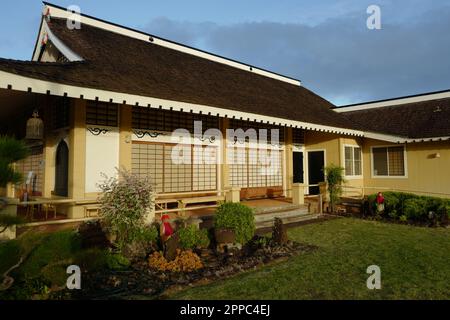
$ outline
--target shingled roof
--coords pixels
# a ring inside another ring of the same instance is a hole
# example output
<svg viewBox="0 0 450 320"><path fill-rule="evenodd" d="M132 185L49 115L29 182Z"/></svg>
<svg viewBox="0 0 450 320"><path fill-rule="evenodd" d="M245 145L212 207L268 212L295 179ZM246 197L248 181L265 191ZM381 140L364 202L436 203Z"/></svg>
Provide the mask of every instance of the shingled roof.
<svg viewBox="0 0 450 320"><path fill-rule="evenodd" d="M435 99L411 103L396 105L362 109L353 111L345 111L346 107L340 110L341 114L345 116L350 120L358 125L361 130L369 131L415 139L441 137L450 137L450 98L444 98L442 99ZM391 103L395 105L396 101L392 100ZM385 103L390 104L389 100Z"/></svg>
<svg viewBox="0 0 450 320"><path fill-rule="evenodd" d="M348 118L331 110L334 106L329 102L302 86L289 83L176 50L137 39L85 24L79 29L69 30L66 26L66 20L52 18L49 26L53 34L75 53L84 59L80 62L58 63L25 62L0 59L0 70L24 76L63 84L191 103L310 123L339 128L353 129L354 125Z"/></svg>

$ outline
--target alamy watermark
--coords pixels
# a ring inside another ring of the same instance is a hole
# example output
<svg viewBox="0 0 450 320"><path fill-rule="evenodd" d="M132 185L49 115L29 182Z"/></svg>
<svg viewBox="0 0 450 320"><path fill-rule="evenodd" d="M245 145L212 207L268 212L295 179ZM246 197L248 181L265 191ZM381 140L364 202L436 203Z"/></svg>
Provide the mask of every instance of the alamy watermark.
<svg viewBox="0 0 450 320"><path fill-rule="evenodd" d="M250 128L245 131L240 128L226 130L226 139L224 139L221 129L211 128L203 132L202 121L194 121L194 131L193 136L189 130L181 128L174 130L171 135L171 142L175 144L171 153L171 159L173 164L183 165L194 164L198 165L207 164L217 164L242 165L246 164L251 165L257 165L261 175L276 175L280 174L281 168L280 153L281 145L279 137L279 129L257 129ZM228 156L225 159L221 156L220 147L225 141ZM270 130L270 140L267 138ZM195 143L201 141L201 144Z"/></svg>
<svg viewBox="0 0 450 320"><path fill-rule="evenodd" d="M369 290L372 290L377 289L377 290L381 289L381 270L379 266L375 265L370 265L369 267L368 265L366 272L370 275L366 281L366 285Z"/></svg>
<svg viewBox="0 0 450 320"><path fill-rule="evenodd" d="M81 13L81 9L79 6L75 5L69 5L71 6L67 7L67 11L70 13L66 23L69 30L77 30L81 29L81 17L82 19Z"/></svg>
<svg viewBox="0 0 450 320"><path fill-rule="evenodd" d="M377 5L370 5L367 9L366 11L370 16L367 18L366 25L369 30L379 30L382 28L381 23L381 8Z"/></svg>

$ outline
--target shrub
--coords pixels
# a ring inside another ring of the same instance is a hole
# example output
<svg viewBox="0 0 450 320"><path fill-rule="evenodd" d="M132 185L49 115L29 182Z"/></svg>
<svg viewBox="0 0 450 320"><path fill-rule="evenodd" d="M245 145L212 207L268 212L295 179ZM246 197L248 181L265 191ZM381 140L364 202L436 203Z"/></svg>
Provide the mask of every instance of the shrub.
<svg viewBox="0 0 450 320"><path fill-rule="evenodd" d="M255 230L254 212L251 208L240 203L234 203L229 202L221 204L218 209L217 207L214 223L215 228L226 228L230 229L234 231L236 236L236 241L242 244L246 243L254 236Z"/></svg>
<svg viewBox="0 0 450 320"><path fill-rule="evenodd" d="M194 225L191 225L181 229L178 231L180 247L184 249L193 249L197 247L208 248L210 241L208 237L208 232L206 229L200 230Z"/></svg>
<svg viewBox="0 0 450 320"><path fill-rule="evenodd" d="M405 200L403 208L404 213L408 219L415 220L422 220L428 216L428 213L426 204L426 200L421 198L413 198Z"/></svg>
<svg viewBox="0 0 450 320"><path fill-rule="evenodd" d="M342 185L345 181L344 176L344 168L333 164L328 165L324 169L328 186L328 190L330 198L330 205L333 213L335 205L339 200L342 194Z"/></svg>
<svg viewBox="0 0 450 320"><path fill-rule="evenodd" d="M105 179L99 186L103 193L99 198L101 205L101 214L117 238L117 246L120 251L125 245L138 240L142 236L145 223L146 216L152 208L154 203L153 196L154 195L153 186L149 178L140 178L125 170L118 170L119 178L109 178L104 175Z"/></svg>
<svg viewBox="0 0 450 320"><path fill-rule="evenodd" d="M108 254L106 257L106 264L109 269L114 270L118 270L125 269L130 266L130 262L127 258L120 254Z"/></svg>
<svg viewBox="0 0 450 320"><path fill-rule="evenodd" d="M387 193L383 194L385 201L385 210L388 214L393 212L394 211L396 212L398 207L400 203L400 199L398 195L398 194L390 192L385 192Z"/></svg>
<svg viewBox="0 0 450 320"><path fill-rule="evenodd" d="M20 160L25 158L29 155L30 151L26 145L24 141L17 140L11 137L5 136L0 136L0 187L5 187L9 183L17 183L22 180L22 176L19 172L15 170L12 164Z"/></svg>

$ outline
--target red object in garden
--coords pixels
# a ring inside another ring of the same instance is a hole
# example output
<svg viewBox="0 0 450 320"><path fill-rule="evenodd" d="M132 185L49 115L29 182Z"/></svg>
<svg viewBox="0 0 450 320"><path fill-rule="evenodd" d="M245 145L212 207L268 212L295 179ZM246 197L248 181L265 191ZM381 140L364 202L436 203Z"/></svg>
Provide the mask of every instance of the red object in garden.
<svg viewBox="0 0 450 320"><path fill-rule="evenodd" d="M376 199L377 204L381 204L384 203L384 198L381 192L378 192Z"/></svg>
<svg viewBox="0 0 450 320"><path fill-rule="evenodd" d="M174 231L169 221L166 221L170 219L169 215L165 214L166 215L162 215L161 219L162 223L162 234L167 237L170 237L174 232Z"/></svg>

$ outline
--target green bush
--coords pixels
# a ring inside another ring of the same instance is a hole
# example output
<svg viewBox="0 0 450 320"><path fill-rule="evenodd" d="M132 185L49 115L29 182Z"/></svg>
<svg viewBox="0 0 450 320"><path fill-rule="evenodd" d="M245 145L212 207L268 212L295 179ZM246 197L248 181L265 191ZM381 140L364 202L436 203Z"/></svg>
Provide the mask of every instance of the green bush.
<svg viewBox="0 0 450 320"><path fill-rule="evenodd" d="M143 228L137 232L136 239L138 241L142 241L148 243L157 243L157 242L159 238L159 232L154 224L153 226Z"/></svg>
<svg viewBox="0 0 450 320"><path fill-rule="evenodd" d="M385 211L388 216L393 219L398 219L403 222L407 220L416 221L425 221L436 218L437 219L443 221L446 215L448 215L450 211L450 200L441 198L415 195L410 193L394 192L385 192L383 195L385 199ZM367 197L367 200L371 209L376 207L376 194L372 194ZM434 213L434 215L429 215L430 211ZM372 210L370 211L373 213L376 211Z"/></svg>
<svg viewBox="0 0 450 320"><path fill-rule="evenodd" d="M108 254L106 258L106 263L108 268L112 270L118 270L125 269L130 266L130 262L127 258L120 254Z"/></svg>
<svg viewBox="0 0 450 320"><path fill-rule="evenodd" d="M428 214L427 207L427 203L425 199L419 198L413 198L405 200L403 208L404 213L408 219L414 220L416 221L420 220L424 220L427 216Z"/></svg>
<svg viewBox="0 0 450 320"><path fill-rule="evenodd" d="M398 207L400 203L400 199L398 194L394 193L387 193L383 195L385 200L385 210L388 214L393 212L394 211L396 212Z"/></svg>
<svg viewBox="0 0 450 320"><path fill-rule="evenodd" d="M184 228L181 228L178 232L180 243L180 247L184 249L193 249L197 247L206 248L209 246L210 241L208 235L208 231L205 229L199 230L195 225L191 225Z"/></svg>
<svg viewBox="0 0 450 320"><path fill-rule="evenodd" d="M255 227L254 214L253 209L240 203L232 203L228 202L221 205L216 211L214 224L215 228L227 228L233 230L235 233L237 242L243 244L247 243L254 235L255 231Z"/></svg>

